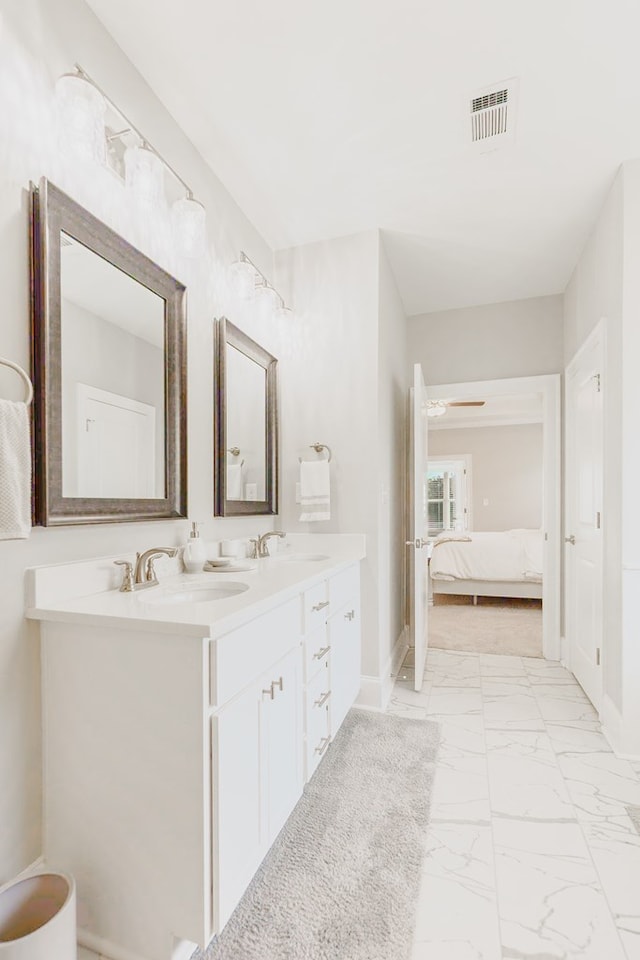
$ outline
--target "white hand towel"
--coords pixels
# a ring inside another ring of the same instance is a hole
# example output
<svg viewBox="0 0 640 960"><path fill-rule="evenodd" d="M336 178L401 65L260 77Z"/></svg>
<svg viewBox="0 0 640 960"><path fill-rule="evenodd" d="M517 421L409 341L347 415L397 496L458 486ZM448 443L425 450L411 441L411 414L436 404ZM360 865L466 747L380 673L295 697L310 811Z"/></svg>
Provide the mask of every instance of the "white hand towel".
<svg viewBox="0 0 640 960"><path fill-rule="evenodd" d="M243 500L243 464L229 464L227 467L227 483L226 498L229 500Z"/></svg>
<svg viewBox="0 0 640 960"><path fill-rule="evenodd" d="M22 402L16 402L0 399L0 540L25 539L29 536L31 528L31 452L28 407Z"/></svg>
<svg viewBox="0 0 640 960"><path fill-rule="evenodd" d="M328 460L320 461L301 461L300 468L301 521L318 521L330 519L330 469Z"/></svg>

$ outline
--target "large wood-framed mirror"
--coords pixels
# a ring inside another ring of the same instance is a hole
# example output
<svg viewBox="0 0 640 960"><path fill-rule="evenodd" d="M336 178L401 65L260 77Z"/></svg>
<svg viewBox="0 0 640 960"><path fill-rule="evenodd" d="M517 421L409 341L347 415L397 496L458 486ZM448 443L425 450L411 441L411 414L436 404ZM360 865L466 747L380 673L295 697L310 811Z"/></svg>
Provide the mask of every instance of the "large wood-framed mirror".
<svg viewBox="0 0 640 960"><path fill-rule="evenodd" d="M278 426L277 403L277 359L224 317L215 321L215 347L214 370L215 404L214 458L215 467L214 510L216 516L271 515L278 513Z"/></svg>
<svg viewBox="0 0 640 960"><path fill-rule="evenodd" d="M127 521L187 517L186 402L186 319L184 286L44 178L31 191L33 369L35 393L34 469L35 487L34 522L45 525Z"/></svg>

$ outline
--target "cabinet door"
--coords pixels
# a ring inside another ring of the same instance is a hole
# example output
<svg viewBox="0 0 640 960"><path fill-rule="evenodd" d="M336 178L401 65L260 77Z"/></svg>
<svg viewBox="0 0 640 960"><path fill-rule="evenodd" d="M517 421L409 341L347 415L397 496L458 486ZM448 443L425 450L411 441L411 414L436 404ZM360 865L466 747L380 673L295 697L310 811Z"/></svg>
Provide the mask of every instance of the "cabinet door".
<svg viewBox="0 0 640 960"><path fill-rule="evenodd" d="M265 789L265 806L268 832L270 843L274 840L301 795L303 782L302 776L303 762L301 649L298 647L277 663L264 678L263 690L273 691L273 695L262 692L262 727L264 735Z"/></svg>
<svg viewBox="0 0 640 960"><path fill-rule="evenodd" d="M331 649L331 732L334 736L357 697L360 689L361 657L360 623L359 604L355 601L329 618L328 622L329 638Z"/></svg>
<svg viewBox="0 0 640 960"><path fill-rule="evenodd" d="M262 716L261 687L253 685L222 709L212 722L212 765L214 896L214 922L217 932L221 929L235 907L264 856L268 843L262 814L264 769L261 748L261 733L260 728Z"/></svg>

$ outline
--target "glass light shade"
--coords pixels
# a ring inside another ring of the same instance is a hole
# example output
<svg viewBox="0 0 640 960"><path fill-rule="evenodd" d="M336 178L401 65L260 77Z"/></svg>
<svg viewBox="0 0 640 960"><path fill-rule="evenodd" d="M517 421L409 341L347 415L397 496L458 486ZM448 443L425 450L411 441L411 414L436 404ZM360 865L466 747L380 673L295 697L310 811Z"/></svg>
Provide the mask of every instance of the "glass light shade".
<svg viewBox="0 0 640 960"><path fill-rule="evenodd" d="M232 264L230 268L230 273L233 284L239 296L244 299L249 299L254 296L256 288L256 273L252 265L246 261L240 260Z"/></svg>
<svg viewBox="0 0 640 960"><path fill-rule="evenodd" d="M186 257L193 258L201 256L206 251L206 212L203 205L191 197L185 197L174 202L172 206L172 220L175 237L179 252Z"/></svg>
<svg viewBox="0 0 640 960"><path fill-rule="evenodd" d="M65 145L83 159L104 164L106 157L105 119L106 102L103 96L90 82L79 75L65 74L56 81L56 97Z"/></svg>
<svg viewBox="0 0 640 960"><path fill-rule="evenodd" d="M256 285L256 293L260 294L261 301L264 303L274 311L280 308L282 304L282 301L278 293L270 286L265 282L259 281Z"/></svg>
<svg viewBox="0 0 640 960"><path fill-rule="evenodd" d="M444 415L447 411L447 407L444 401L439 400L427 401L427 417L438 417Z"/></svg>
<svg viewBox="0 0 640 960"><path fill-rule="evenodd" d="M164 165L161 159L151 150L144 146L133 146L126 149L125 156L125 179L127 188L131 191L136 202L145 207L154 208L164 203Z"/></svg>

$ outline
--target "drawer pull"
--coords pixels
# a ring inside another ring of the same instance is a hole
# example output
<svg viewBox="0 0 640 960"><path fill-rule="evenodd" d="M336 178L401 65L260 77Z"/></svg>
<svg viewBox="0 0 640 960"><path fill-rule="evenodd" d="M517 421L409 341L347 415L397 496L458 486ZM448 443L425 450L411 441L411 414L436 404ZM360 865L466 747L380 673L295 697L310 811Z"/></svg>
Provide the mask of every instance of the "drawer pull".
<svg viewBox="0 0 640 960"><path fill-rule="evenodd" d="M328 736L321 740L318 746L316 747L314 752L320 755L324 753L332 739Z"/></svg>
<svg viewBox="0 0 640 960"><path fill-rule="evenodd" d="M352 610L346 613L345 613L344 617L345 619L350 621L354 619L355 617L355 612L356 611Z"/></svg>
<svg viewBox="0 0 640 960"><path fill-rule="evenodd" d="M283 678L282 676L276 681L271 681L270 688L261 690L263 695L269 695L271 700L274 700L275 696L275 691L277 687L281 691L283 691Z"/></svg>
<svg viewBox="0 0 640 960"><path fill-rule="evenodd" d="M321 610L328 606L329 606L330 601L324 601L319 603L312 606L312 611L316 612Z"/></svg>
<svg viewBox="0 0 640 960"><path fill-rule="evenodd" d="M331 694L331 689L325 693L321 694L321 695L318 699L314 701L314 706L319 707L323 706L329 698Z"/></svg>
<svg viewBox="0 0 640 960"><path fill-rule="evenodd" d="M328 645L320 649L315 653L314 652L313 658L317 660L321 660L331 649L330 645Z"/></svg>

